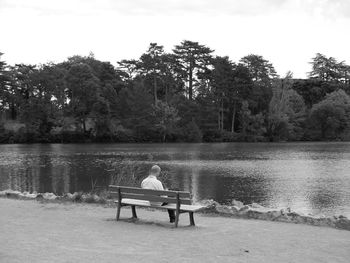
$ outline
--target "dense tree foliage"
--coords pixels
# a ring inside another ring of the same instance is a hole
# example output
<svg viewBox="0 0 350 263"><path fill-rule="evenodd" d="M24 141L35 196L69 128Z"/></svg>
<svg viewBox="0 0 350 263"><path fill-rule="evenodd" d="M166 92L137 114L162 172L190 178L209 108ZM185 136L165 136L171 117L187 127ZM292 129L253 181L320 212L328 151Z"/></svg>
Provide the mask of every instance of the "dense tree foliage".
<svg viewBox="0 0 350 263"><path fill-rule="evenodd" d="M0 52L0 142L151 142L250 141L327 140L348 140L350 136L350 67L343 62L339 62L334 58L318 54L311 60L312 70L308 79L293 79L291 72L284 79L278 76L271 62L259 55L251 54L242 58L237 62L231 61L229 57L214 56L212 49L196 42L186 40L174 47L171 53L167 53L161 45L153 42L139 59L126 59L118 62L116 68L109 62L98 61L92 53L88 57L74 56L61 63L49 63L42 65L27 65L23 64L7 65Z"/></svg>
<svg viewBox="0 0 350 263"><path fill-rule="evenodd" d="M303 135L303 130L306 114L306 107L303 98L296 91L292 89L293 81L290 74L283 79L276 79L273 84L272 91L273 95L269 105L268 120L268 135L270 139L275 141L284 140L300 140Z"/></svg>
<svg viewBox="0 0 350 263"><path fill-rule="evenodd" d="M338 62L335 58L331 57L327 58L324 54L317 53L312 62L311 61L312 66L312 70L309 74L311 78L315 78L320 79L324 81L331 82L331 81L347 83L348 85L350 82L350 66L346 65L344 61Z"/></svg>
<svg viewBox="0 0 350 263"><path fill-rule="evenodd" d="M203 74L207 71L209 66L211 63L211 53L214 51L209 48L196 42L185 40L180 45L176 45L173 51L175 56L176 62L178 66L176 67L178 70L180 75L183 79L186 84L187 88L186 92L188 96L189 100L192 100L195 92L195 88L198 84L198 79L201 79Z"/></svg>
<svg viewBox="0 0 350 263"><path fill-rule="evenodd" d="M338 90L326 95L326 98L312 107L310 115L310 119L311 125L315 128L315 132L318 133L316 136L322 139L342 139L342 136L347 136L350 128L350 96L342 90Z"/></svg>

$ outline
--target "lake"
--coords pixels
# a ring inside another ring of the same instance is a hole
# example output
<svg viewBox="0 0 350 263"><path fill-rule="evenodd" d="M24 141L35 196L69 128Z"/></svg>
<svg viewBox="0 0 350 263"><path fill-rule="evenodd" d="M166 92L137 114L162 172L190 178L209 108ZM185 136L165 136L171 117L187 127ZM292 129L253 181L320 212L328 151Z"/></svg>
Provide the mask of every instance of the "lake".
<svg viewBox="0 0 350 263"><path fill-rule="evenodd" d="M128 177L139 178L146 176L149 168L154 164L160 165L164 172L163 179L169 188L190 191L195 200L212 199L223 204L228 203L233 199L239 200L245 203L256 203L273 208L290 208L295 211L317 215L342 215L350 217L350 143L339 142L325 143L225 143L203 144L44 144L22 145L0 145L0 190L10 189L22 191L53 192L57 194L79 191L87 192L96 189L106 189L110 183L128 181Z"/></svg>

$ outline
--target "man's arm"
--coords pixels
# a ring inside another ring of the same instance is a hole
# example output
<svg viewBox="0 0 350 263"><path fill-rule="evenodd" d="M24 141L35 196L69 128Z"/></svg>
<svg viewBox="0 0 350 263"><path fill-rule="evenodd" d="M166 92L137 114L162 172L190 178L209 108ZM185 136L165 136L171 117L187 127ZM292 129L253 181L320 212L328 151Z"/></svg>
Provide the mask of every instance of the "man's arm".
<svg viewBox="0 0 350 263"><path fill-rule="evenodd" d="M164 190L162 183L158 180L157 181L156 190Z"/></svg>

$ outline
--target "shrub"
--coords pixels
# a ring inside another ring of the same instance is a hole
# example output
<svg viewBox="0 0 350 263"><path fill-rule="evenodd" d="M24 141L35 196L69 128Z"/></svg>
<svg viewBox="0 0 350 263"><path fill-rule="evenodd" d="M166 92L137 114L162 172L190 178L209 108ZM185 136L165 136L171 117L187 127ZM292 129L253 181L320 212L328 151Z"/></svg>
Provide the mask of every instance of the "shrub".
<svg viewBox="0 0 350 263"><path fill-rule="evenodd" d="M201 142L203 138L203 137L202 133L197 124L193 121L191 121L182 128L180 130L179 134L179 138L181 141L192 142Z"/></svg>
<svg viewBox="0 0 350 263"><path fill-rule="evenodd" d="M12 141L13 139L13 135L14 135L12 131L7 131L9 130L4 129L3 125L0 125L0 143L8 143Z"/></svg>

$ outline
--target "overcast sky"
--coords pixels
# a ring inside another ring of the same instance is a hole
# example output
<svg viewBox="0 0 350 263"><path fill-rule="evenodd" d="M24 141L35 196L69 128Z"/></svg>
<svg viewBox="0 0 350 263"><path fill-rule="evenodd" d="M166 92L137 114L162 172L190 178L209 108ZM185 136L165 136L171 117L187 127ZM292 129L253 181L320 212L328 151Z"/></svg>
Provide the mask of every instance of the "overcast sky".
<svg viewBox="0 0 350 263"><path fill-rule="evenodd" d="M228 55L233 61L237 61L242 57L249 54L259 54L271 61L280 75L284 75L290 69L296 77L304 78L311 67L308 63L317 52L343 60L350 64L350 0L94 0L0 0L0 52L5 53L3 58L8 64L21 63L39 64L51 61L59 62L73 55L87 55L92 51L96 58L113 64L122 59L138 58L148 47L150 42L156 42L164 46L166 51L171 51L174 45L186 39L200 42L215 50L215 54L223 56Z"/></svg>

